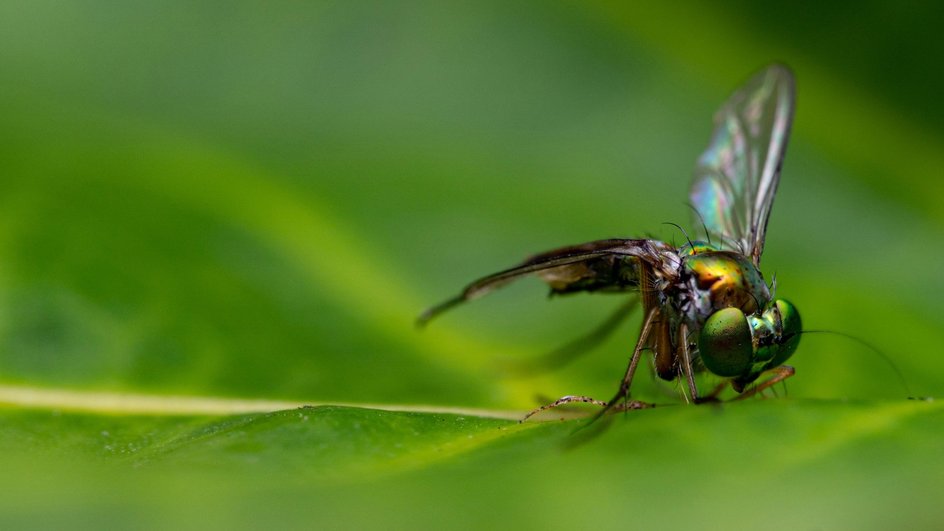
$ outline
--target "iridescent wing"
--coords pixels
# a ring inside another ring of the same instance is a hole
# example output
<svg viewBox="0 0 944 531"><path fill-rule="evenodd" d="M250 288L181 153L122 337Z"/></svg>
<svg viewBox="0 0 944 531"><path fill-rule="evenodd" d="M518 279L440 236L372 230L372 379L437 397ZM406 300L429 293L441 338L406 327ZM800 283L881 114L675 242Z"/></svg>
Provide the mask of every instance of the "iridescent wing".
<svg viewBox="0 0 944 531"><path fill-rule="evenodd" d="M757 73L732 95L714 116L715 126L710 144L698 160L690 198L711 238L723 248L736 251L751 257L757 267L763 250L767 222L777 186L792 122L795 96L794 77L785 65L774 64Z"/></svg>
<svg viewBox="0 0 944 531"><path fill-rule="evenodd" d="M582 291L624 291L638 287L638 269L633 258L645 261L654 267L662 267L664 259L662 252L672 250L667 244L655 240L639 239L607 239L557 249L536 255L514 267L479 279L466 286L460 294L424 311L417 320L417 325L423 325L434 317L464 302L478 298L515 280L536 273L551 287L552 293L561 294Z"/></svg>

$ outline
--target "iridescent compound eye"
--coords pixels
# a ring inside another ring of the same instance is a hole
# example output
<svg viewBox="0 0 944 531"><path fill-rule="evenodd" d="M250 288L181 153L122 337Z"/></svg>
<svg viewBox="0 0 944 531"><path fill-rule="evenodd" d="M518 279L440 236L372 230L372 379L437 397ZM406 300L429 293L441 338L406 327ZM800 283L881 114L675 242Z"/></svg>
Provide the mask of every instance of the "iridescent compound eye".
<svg viewBox="0 0 944 531"><path fill-rule="evenodd" d="M796 350L800 339L800 334L802 327L800 316L795 306L783 299L775 299L775 306L776 310L779 314L779 341L767 348L775 348L776 350L766 368L772 368L783 364Z"/></svg>
<svg viewBox="0 0 944 531"><path fill-rule="evenodd" d="M729 307L716 312L708 318L699 335L699 349L702 361L707 369L718 376L727 377L734 377L742 375L750 370L753 358L753 350L751 329L743 312L737 308Z"/></svg>

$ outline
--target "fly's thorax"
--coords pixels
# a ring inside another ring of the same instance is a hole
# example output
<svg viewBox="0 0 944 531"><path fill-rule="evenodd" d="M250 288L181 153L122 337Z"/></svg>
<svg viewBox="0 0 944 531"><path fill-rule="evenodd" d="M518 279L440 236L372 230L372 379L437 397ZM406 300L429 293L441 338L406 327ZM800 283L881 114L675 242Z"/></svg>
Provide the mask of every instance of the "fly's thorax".
<svg viewBox="0 0 944 531"><path fill-rule="evenodd" d="M720 250L714 244L699 240L696 240L688 242L678 249L677 254L680 256L690 256L710 252L716 252Z"/></svg>
<svg viewBox="0 0 944 531"><path fill-rule="evenodd" d="M766 307L771 297L770 291L761 274L747 256L737 253L725 251L707 251L688 255L683 258L683 274L688 280L694 305L699 315L705 318L717 310L728 308L738 308L745 314L753 314Z"/></svg>

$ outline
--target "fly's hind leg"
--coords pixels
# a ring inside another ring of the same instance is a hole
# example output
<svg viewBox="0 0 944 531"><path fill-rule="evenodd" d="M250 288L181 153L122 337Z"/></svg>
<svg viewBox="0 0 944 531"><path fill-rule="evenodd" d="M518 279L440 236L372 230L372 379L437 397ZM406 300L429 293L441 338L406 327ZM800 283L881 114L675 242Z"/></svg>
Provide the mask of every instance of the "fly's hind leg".
<svg viewBox="0 0 944 531"><path fill-rule="evenodd" d="M535 409L526 414L518 423L524 422L534 416L545 411L559 407L567 404L578 403L587 403L596 405L604 408L603 412L610 411L617 412L648 408L654 405L645 402L633 400L628 400L611 406L608 402L581 395L568 395L548 404Z"/></svg>
<svg viewBox="0 0 944 531"><path fill-rule="evenodd" d="M642 402L633 400L629 400L630 387L640 360L642 351L648 343L648 339L651 332L653 324L658 315L658 309L652 308L647 312L635 349L616 395L606 403L604 409L599 412L594 416L594 420L598 418L607 412L614 409L622 411L652 407L652 404Z"/></svg>
<svg viewBox="0 0 944 531"><path fill-rule="evenodd" d="M641 333L618 391L612 399L606 402L585 396L573 395L565 396L551 403L531 411L519 422L522 422L541 412L571 403L591 403L604 408L594 416L594 420L611 410L622 411L651 407L651 404L633 400L628 400L629 390L645 344L650 333L657 311L653 309L648 312L643 325Z"/></svg>
<svg viewBox="0 0 944 531"><path fill-rule="evenodd" d="M526 414L519 422L524 422L535 415L547 410L556 408L567 404L576 403L589 403L604 407L608 406L606 402L592 398L592 397L576 395L567 395L553 402L535 409Z"/></svg>

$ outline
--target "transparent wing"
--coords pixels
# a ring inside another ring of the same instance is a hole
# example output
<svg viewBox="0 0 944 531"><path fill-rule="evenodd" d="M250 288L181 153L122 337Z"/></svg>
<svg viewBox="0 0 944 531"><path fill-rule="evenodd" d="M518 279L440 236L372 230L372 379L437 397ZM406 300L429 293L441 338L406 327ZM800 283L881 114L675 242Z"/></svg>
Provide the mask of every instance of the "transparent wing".
<svg viewBox="0 0 944 531"><path fill-rule="evenodd" d="M766 226L779 178L793 116L795 93L793 74L785 65L774 64L757 73L732 95L714 116L715 126L710 144L698 160L690 199L705 225L713 241L724 248L750 255L755 265L759 264L764 245Z"/></svg>
<svg viewBox="0 0 944 531"><path fill-rule="evenodd" d="M417 320L417 325L423 325L436 316L464 302L480 297L517 279L536 273L551 286L553 293L566 293L581 291L597 291L612 288L628 287L635 279L636 269L618 258L633 257L643 260L655 266L661 266L663 259L661 252L671 249L667 244L655 240L637 239L609 239L561 248L536 255L514 267L479 279L466 286L458 295L424 311Z"/></svg>

